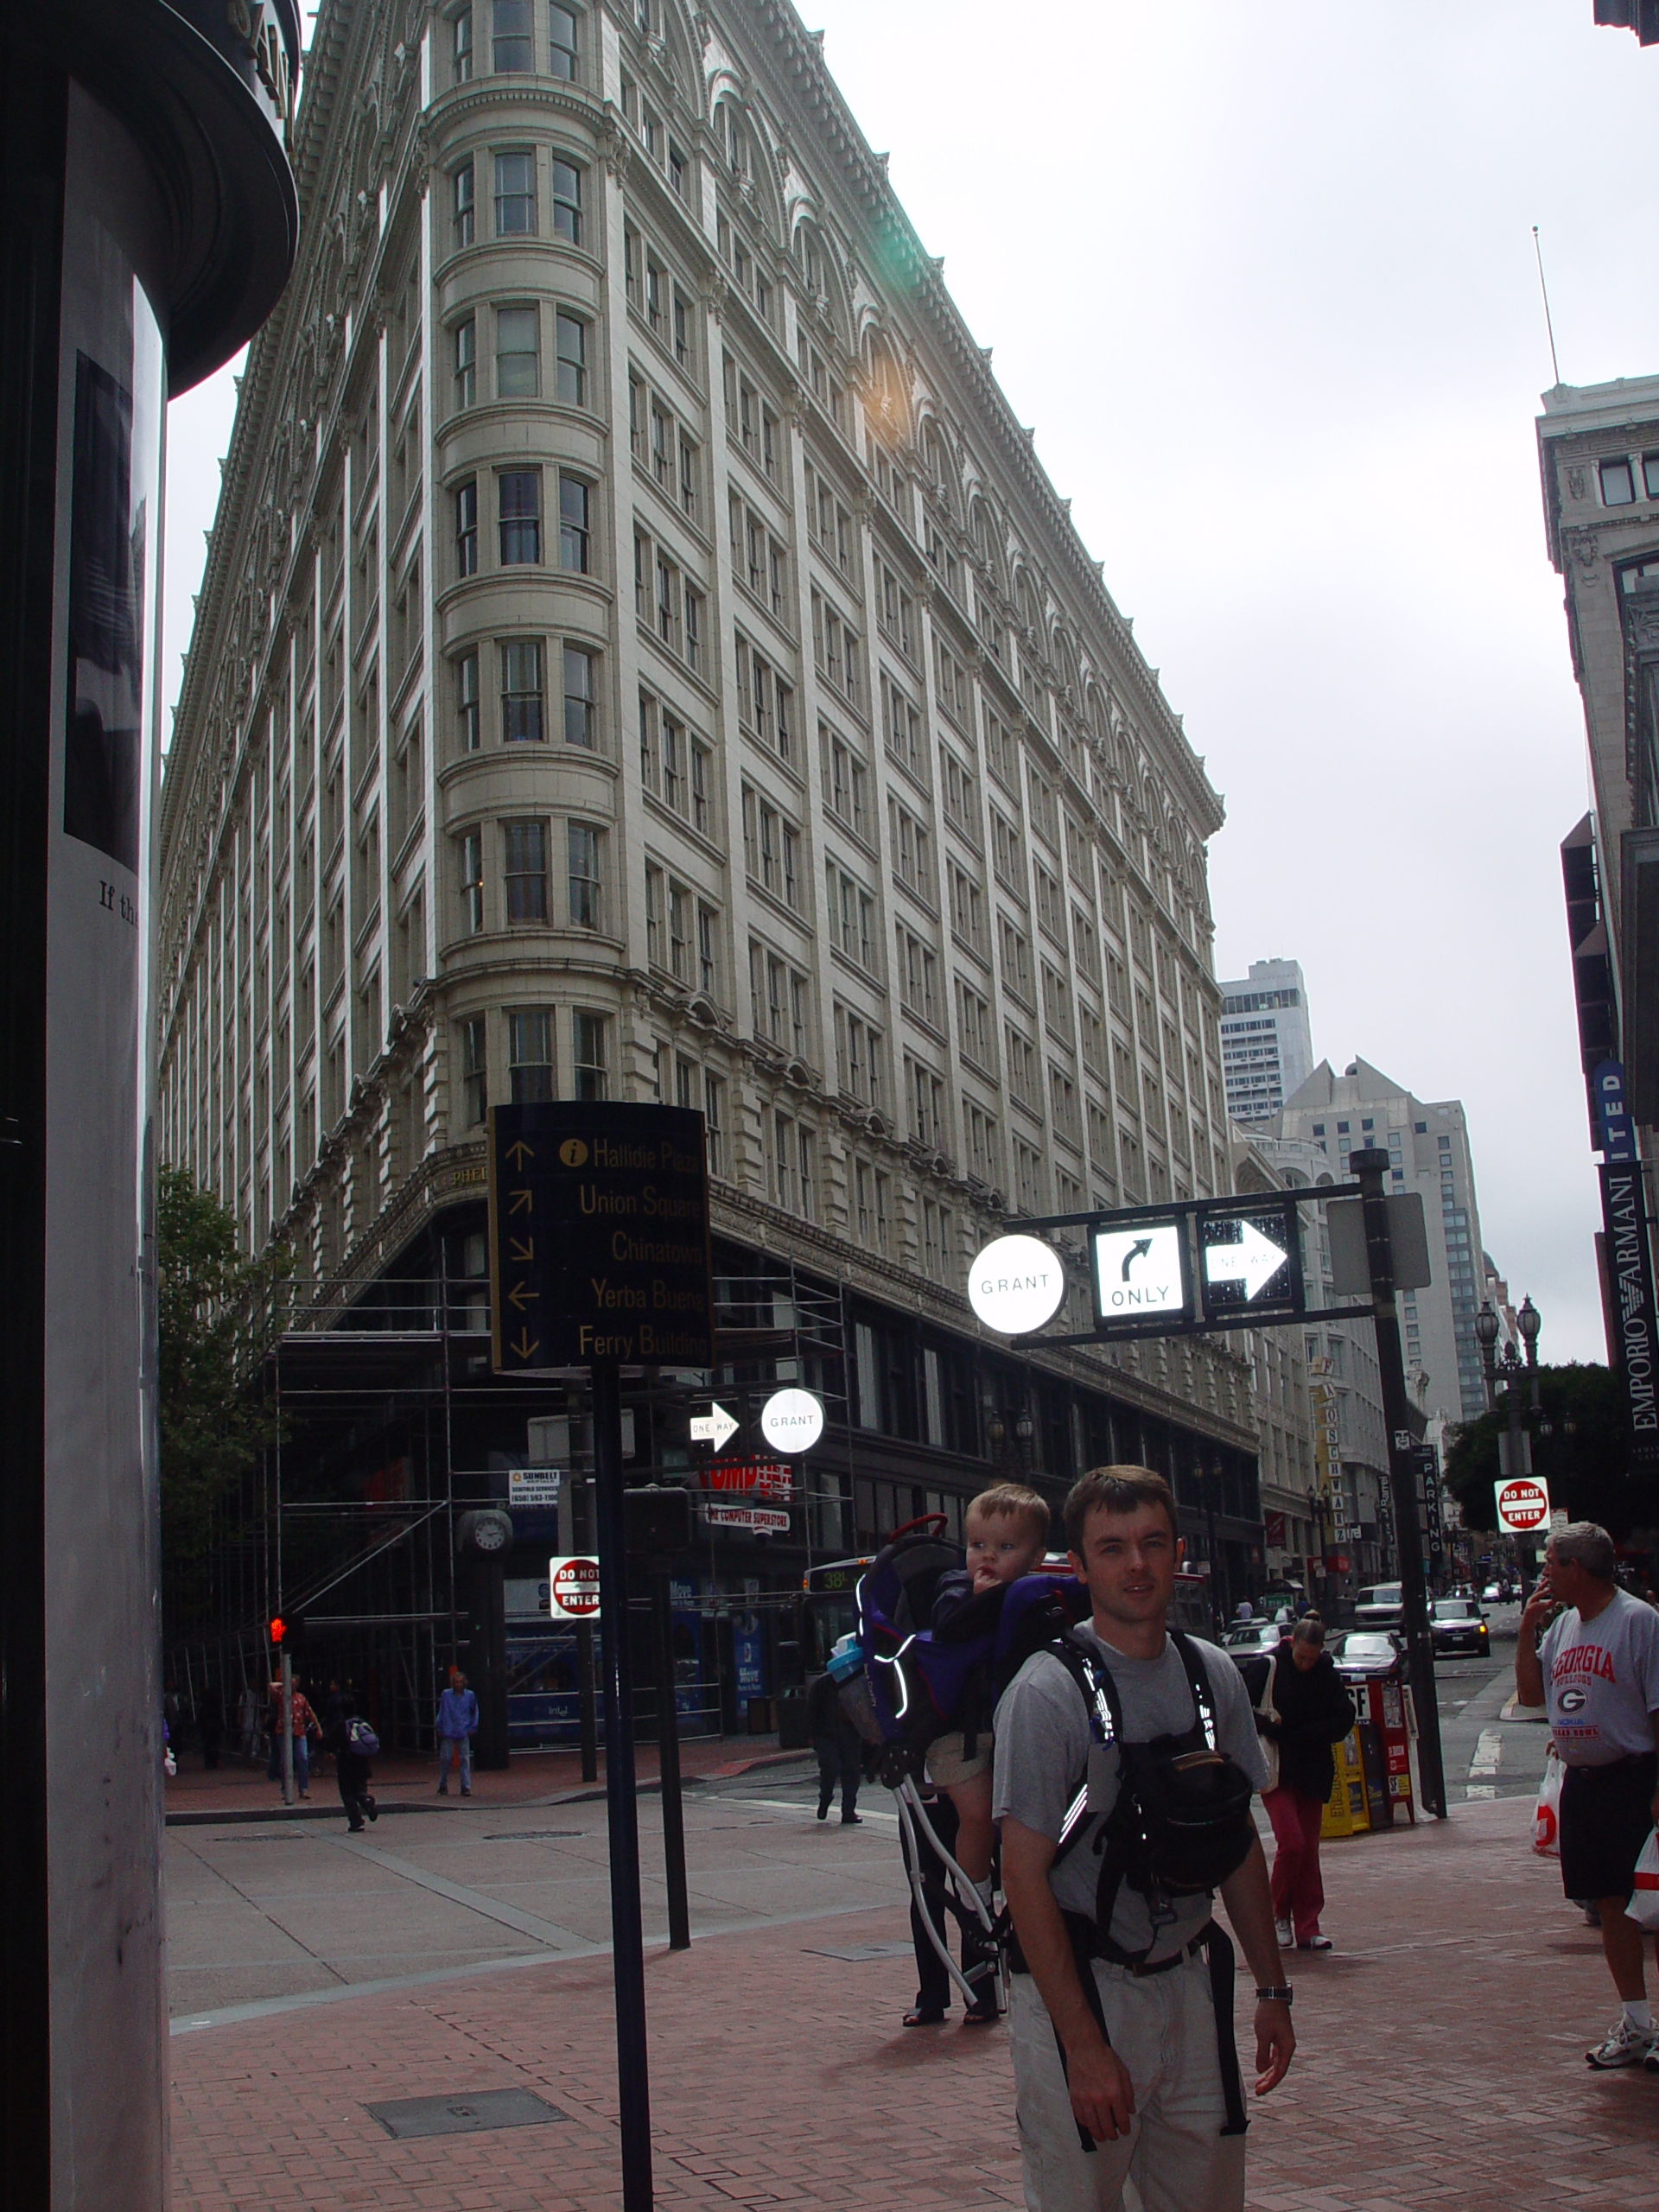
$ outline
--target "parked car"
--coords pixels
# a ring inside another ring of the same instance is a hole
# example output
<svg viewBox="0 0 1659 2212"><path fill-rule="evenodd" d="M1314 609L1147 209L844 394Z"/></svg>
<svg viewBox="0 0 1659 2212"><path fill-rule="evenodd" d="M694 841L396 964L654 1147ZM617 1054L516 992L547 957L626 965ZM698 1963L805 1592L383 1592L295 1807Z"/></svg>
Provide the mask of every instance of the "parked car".
<svg viewBox="0 0 1659 2212"><path fill-rule="evenodd" d="M1246 1623L1234 1623L1224 1630L1221 1638L1221 1648L1239 1661L1259 1652L1270 1651L1276 1648L1285 1630L1285 1624L1264 1620L1253 1620Z"/></svg>
<svg viewBox="0 0 1659 2212"><path fill-rule="evenodd" d="M1478 1602L1469 1597L1446 1597L1433 1600L1430 1622L1433 1649L1436 1654L1463 1652L1484 1656L1490 1649L1490 1630Z"/></svg>
<svg viewBox="0 0 1659 2212"><path fill-rule="evenodd" d="M1403 1618L1403 1591L1402 1583L1393 1582L1361 1588L1355 1610L1355 1624L1361 1629L1384 1630L1400 1627Z"/></svg>
<svg viewBox="0 0 1659 2212"><path fill-rule="evenodd" d="M1407 1646L1404 1637L1396 1631L1354 1629L1332 1640L1334 1664L1338 1674L1346 1680L1360 1680L1383 1674L1402 1671Z"/></svg>

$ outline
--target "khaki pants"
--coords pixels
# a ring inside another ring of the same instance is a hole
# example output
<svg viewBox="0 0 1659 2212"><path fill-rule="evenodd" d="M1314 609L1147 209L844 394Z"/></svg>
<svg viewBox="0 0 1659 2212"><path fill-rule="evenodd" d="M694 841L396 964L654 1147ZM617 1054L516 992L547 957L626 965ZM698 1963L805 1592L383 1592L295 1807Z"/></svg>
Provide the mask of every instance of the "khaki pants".
<svg viewBox="0 0 1659 2212"><path fill-rule="evenodd" d="M1244 2202L1244 2137L1222 2134L1226 2115L1208 1969L1202 1954L1163 1974L1141 1978L1103 1961L1093 1962L1112 2047L1131 2074L1136 2109L1129 2134L1084 2152L1071 2107L1055 2031L1034 1982L1027 1974L1011 1977L1008 2020L1026 2202L1029 2212L1121 2212L1126 2181L1145 2212L1242 2212Z"/></svg>

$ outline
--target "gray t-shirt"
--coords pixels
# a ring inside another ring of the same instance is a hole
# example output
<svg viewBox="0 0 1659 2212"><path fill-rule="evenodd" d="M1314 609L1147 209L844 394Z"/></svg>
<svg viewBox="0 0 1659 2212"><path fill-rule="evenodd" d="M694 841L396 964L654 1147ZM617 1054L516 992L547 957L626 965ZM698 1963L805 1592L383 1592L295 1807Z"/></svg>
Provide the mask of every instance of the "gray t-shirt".
<svg viewBox="0 0 1659 2212"><path fill-rule="evenodd" d="M1619 1588L1607 1605L1586 1624L1574 1609L1563 1613L1548 1630L1539 1646L1548 1721L1561 1757L1569 1765L1593 1766L1655 1751L1655 1736L1649 1715L1659 1709L1659 1611Z"/></svg>
<svg viewBox="0 0 1659 2212"><path fill-rule="evenodd" d="M1057 1841L1080 1777L1087 1769L1090 1797L1083 1832L1050 1874L1051 1886L1061 1910L1093 1916L1101 1864L1095 1845L1117 1796L1120 1764L1118 1751L1096 1745L1075 1678L1052 1653L1039 1652L1027 1661L997 1704L995 1734L994 1811ZM1195 1720L1194 1699L1179 1653L1168 1637L1158 1659L1134 1659L1105 1644L1087 1622L1077 1631L1109 1664L1119 1694L1124 1740L1144 1741L1188 1732ZM1260 1789L1267 1777L1248 1694L1233 1660L1213 1645L1194 1638L1212 1688L1218 1749L1229 1754ZM1147 1899L1124 1885L1117 1893L1109 1931L1114 1942L1133 1954L1145 1950L1153 1933ZM1172 1899L1177 1918L1160 1931L1150 1958L1170 1956L1192 1939L1211 1917L1210 1899L1203 1895Z"/></svg>

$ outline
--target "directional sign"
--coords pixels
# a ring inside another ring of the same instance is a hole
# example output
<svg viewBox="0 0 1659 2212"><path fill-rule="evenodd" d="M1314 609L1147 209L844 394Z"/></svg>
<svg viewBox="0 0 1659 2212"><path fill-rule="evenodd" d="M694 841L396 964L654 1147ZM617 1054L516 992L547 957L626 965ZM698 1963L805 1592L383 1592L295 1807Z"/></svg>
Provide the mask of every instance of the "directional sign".
<svg viewBox="0 0 1659 2212"><path fill-rule="evenodd" d="M1092 1236L1092 1271L1096 1321L1143 1323L1161 1318L1185 1318L1191 1305L1186 1243L1181 1223L1173 1221L1137 1223L1124 1228L1097 1228Z"/></svg>
<svg viewBox="0 0 1659 2212"><path fill-rule="evenodd" d="M1243 1308L1264 1316L1268 1309L1301 1311L1304 1298L1295 1206L1289 1203L1266 1210L1253 1206L1247 1210L1222 1200L1198 1211L1195 1223L1201 1267L1203 1300L1206 1315L1235 1314Z"/></svg>
<svg viewBox="0 0 1659 2212"><path fill-rule="evenodd" d="M555 1556L550 1560L550 1613L552 1619L593 1623L601 1618L600 1578L598 1562L591 1558L575 1556Z"/></svg>
<svg viewBox="0 0 1659 2212"><path fill-rule="evenodd" d="M715 1401L709 1415L693 1415L689 1425L691 1441L712 1443L717 1453L737 1431L741 1424Z"/></svg>
<svg viewBox="0 0 1659 2212"><path fill-rule="evenodd" d="M1533 1535L1550 1523L1550 1506L1548 1483L1540 1478L1495 1483L1498 1526L1506 1532L1525 1535Z"/></svg>
<svg viewBox="0 0 1659 2212"><path fill-rule="evenodd" d="M506 1105L491 1109L488 1180L493 1364L498 1371L531 1371L595 1363L709 1367L714 1357L704 1118L696 1110L605 1102Z"/></svg>

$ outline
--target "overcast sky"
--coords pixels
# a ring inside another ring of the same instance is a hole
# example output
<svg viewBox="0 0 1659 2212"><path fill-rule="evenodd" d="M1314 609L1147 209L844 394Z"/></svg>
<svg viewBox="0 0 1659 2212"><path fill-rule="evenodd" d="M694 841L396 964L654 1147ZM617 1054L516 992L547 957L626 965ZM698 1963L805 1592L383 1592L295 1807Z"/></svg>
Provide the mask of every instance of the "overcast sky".
<svg viewBox="0 0 1659 2212"><path fill-rule="evenodd" d="M1358 1053L1424 1097L1466 1104L1485 1243L1514 1292L1541 1308L1545 1359L1605 1357L1591 1240L1599 1213L1578 1062L1557 846L1589 804L1582 723L1556 578L1546 556L1533 419L1551 374L1530 228L1541 226L1563 380L1583 384L1659 369L1659 294L1649 280L1659 52L1592 22L1592 0L1047 0L1027 11L976 0L807 0L832 72L960 306L1095 556L1228 808L1209 857L1220 976L1269 956L1300 957L1307 974L1316 1051L1339 1069ZM170 410L165 671L170 711L233 407L227 374Z"/></svg>

